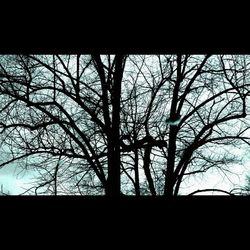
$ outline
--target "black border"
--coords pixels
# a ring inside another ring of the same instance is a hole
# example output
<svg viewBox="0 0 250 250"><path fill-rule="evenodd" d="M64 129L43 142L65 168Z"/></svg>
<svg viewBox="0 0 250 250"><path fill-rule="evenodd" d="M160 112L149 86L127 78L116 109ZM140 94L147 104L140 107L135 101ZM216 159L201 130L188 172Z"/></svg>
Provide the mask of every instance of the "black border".
<svg viewBox="0 0 250 250"><path fill-rule="evenodd" d="M96 244L102 244L106 247L104 242L111 238L115 241L121 239L124 244L136 240L144 244L155 238L154 243L165 241L167 247L170 239L178 237L174 244L179 244L184 238L188 241L196 241L206 236L212 238L219 235L223 239L222 233L234 232L234 237L239 231L243 238L244 225L249 225L250 197L206 196L187 197L183 196L170 198L156 197L123 197L119 199L109 199L105 197L67 197L0 196L0 212L3 216L3 229L19 225L17 234L27 232L23 227L31 229L29 233L36 235L52 235L59 233L63 237L90 239ZM206 23L201 17L192 22L179 20L175 17L166 20L166 14L161 18L156 14L147 22L145 18L136 23L127 16L118 27L113 19L110 27L105 24L105 19L85 22L79 21L77 25L62 18L56 18L59 22L46 21L46 14L42 13L42 18L33 16L31 20L16 18L6 25L6 20L2 21L2 35L0 41L0 54L10 54L33 53L46 54L59 53L68 54L81 53L85 54L94 53L103 53L150 54L179 53L204 54L208 53L219 54L250 54L250 38L248 34L247 21L245 24L240 20L232 25L227 23L225 17L221 15L222 22L210 23L211 19ZM156 15L156 22L152 21Z"/></svg>
<svg viewBox="0 0 250 250"><path fill-rule="evenodd" d="M55 53L66 54L83 53L81 54L98 53L153 54L181 53L198 54L250 54L250 38L248 30L248 20L244 19L244 12L241 17L234 16L231 20L220 12L211 13L210 17L197 11L199 14L167 12L165 15L162 11L149 13L128 13L126 17L122 12L111 15L110 19L106 18L111 14L109 12L102 14L97 13L93 16L76 15L77 13L66 14L69 16L57 14L58 11L44 12L36 14L23 13L20 11L7 18L4 16L0 18L1 27L0 50L0 54L19 54L23 53L44 54L51 54Z"/></svg>

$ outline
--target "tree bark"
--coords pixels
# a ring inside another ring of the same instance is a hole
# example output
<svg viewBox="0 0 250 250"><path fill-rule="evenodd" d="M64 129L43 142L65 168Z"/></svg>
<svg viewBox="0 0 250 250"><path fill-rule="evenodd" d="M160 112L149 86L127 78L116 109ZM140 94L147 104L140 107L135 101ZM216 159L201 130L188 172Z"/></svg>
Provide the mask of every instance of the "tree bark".
<svg viewBox="0 0 250 250"><path fill-rule="evenodd" d="M150 156L152 148L152 146L151 145L147 145L145 149L144 158L144 167L143 165L145 173L149 186L149 189L152 195L155 196L156 196L156 190L155 192L154 182L151 175L150 170L150 163L151 161Z"/></svg>
<svg viewBox="0 0 250 250"><path fill-rule="evenodd" d="M167 166L165 179L165 183L164 196L171 196L173 195L175 180L174 172L175 164L176 144L176 138L178 130L178 127L174 126L170 126L169 139ZM177 55L177 76L173 93L172 104L171 102L170 118L173 120L178 114L176 113L178 100L178 95L180 84L182 80L181 67L181 55Z"/></svg>
<svg viewBox="0 0 250 250"><path fill-rule="evenodd" d="M123 74L126 58L126 56L122 55L116 55L114 59L115 65L113 74L113 78L108 78L106 79L105 75L104 66L101 60L100 55L94 55L93 57L95 61L97 70L103 86L102 90L103 94L103 109L105 124L107 128L108 160L108 171L107 184L105 189L107 196L113 196L115 197L120 196L121 192L120 171L120 107L121 91L121 86ZM111 100L112 110L110 115L109 107L108 94L108 89L112 90L111 91ZM111 119L109 118L111 114Z"/></svg>

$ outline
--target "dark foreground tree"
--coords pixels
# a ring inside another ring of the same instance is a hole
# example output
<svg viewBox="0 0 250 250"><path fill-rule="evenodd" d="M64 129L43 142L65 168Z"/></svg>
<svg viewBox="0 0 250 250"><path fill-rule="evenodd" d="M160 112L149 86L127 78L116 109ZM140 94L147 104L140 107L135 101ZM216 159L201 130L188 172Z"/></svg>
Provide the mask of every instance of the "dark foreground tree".
<svg viewBox="0 0 250 250"><path fill-rule="evenodd" d="M86 195L104 194L117 197L121 192L125 194L146 195L161 195L170 196L179 194L181 186L187 179L197 175L203 175L213 169L227 177L234 165L242 161L232 149L250 141L247 135L249 126L247 122L249 88L249 56L175 55L146 56L105 55L6 55L0 57L0 129L3 152L1 167L15 162L25 169L36 169L38 178L29 192L39 194L79 194ZM193 190L193 194L203 190Z"/></svg>
<svg viewBox="0 0 250 250"><path fill-rule="evenodd" d="M1 123L3 135L5 131L13 130L11 138L4 139L5 143L12 151L12 158L6 163L35 155L35 159L25 165L35 165L41 173L42 182L36 189L43 187L52 188L52 192L57 194L59 189L63 193L65 181L69 178L71 183L81 190L86 184L87 190L93 186L95 190L104 190L107 195L120 195L120 149L119 145L120 109L120 97L122 76L125 64L126 56L119 55L102 58L98 55L88 56L83 57L77 56L7 56L2 58L1 71L1 94L7 97L2 103L2 120L9 118L10 123ZM107 156L107 162L100 159L101 153ZM15 114L8 113L15 105ZM72 177L77 179L72 183ZM75 169L72 174L71 167ZM60 172L66 172L65 176ZM79 186L82 179L81 187Z"/></svg>

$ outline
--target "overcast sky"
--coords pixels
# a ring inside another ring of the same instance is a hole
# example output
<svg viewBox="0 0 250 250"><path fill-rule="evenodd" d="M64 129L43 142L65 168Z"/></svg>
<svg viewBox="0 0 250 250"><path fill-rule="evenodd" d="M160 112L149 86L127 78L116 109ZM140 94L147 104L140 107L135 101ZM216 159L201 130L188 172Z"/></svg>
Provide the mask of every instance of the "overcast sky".
<svg viewBox="0 0 250 250"><path fill-rule="evenodd" d="M34 181L34 176L31 171L21 171L13 165L4 166L4 167L0 169L0 188L1 186L3 192L5 193L9 193L11 195L16 195L20 194L24 192L26 188L30 187L29 183Z"/></svg>
<svg viewBox="0 0 250 250"><path fill-rule="evenodd" d="M247 156L243 166L237 165L232 166L231 170L236 174L229 174L230 180L223 176L215 169L214 171L210 171L203 176L192 176L188 181L184 181L181 186L179 195L186 195L198 189L206 189L210 188L221 189L228 191L235 187L239 185L244 185L246 176L250 169L250 165ZM9 192L10 195L18 195L24 192L27 188L32 187L30 183L34 181L34 172L30 171L24 172L10 164L0 169L0 188L2 186L5 193ZM221 192L204 192L197 195L227 195Z"/></svg>
<svg viewBox="0 0 250 250"><path fill-rule="evenodd" d="M211 169L205 174L203 176L199 175L191 176L188 180L183 182L181 186L180 193L185 195L198 189L214 188L219 189L223 189L228 191L238 185L243 186L245 183L246 174L249 172L250 167L248 154L249 150L246 148L250 147L245 145L240 148L229 151L229 153L233 153L238 156L244 157L243 166L234 164L230 169L233 173L228 175L229 179L223 175L216 169ZM24 190L28 188L30 182L34 181L34 171L28 171L20 173L20 169L16 169L15 164L10 164L5 166L0 169L0 187L2 186L3 191L12 195L16 195L24 192ZM164 116L160 112L166 113L166 110L170 109L170 103L162 106L163 110L158 110L156 115L160 120ZM209 91L208 92L204 91L203 95L199 94L198 99L199 103L207 99ZM144 82L144 78L141 75L138 79L138 83ZM221 149L225 148L221 146L216 148L218 155ZM154 62L156 61L152 61L151 66L155 68L158 64ZM149 60L159 60L150 56L149 55ZM140 105L146 104L148 102L141 102ZM205 195L212 193L199 193L200 195L204 194ZM218 194L223 195L223 193L213 193ZM195 72L190 71L193 75ZM71 107L70 105L66 105L64 106ZM184 108L182 111L187 112ZM228 100L224 100L225 103ZM158 122L164 122L163 120ZM196 60L199 56L197 58L193 58ZM171 92L168 93L171 95ZM219 103L222 105L222 102ZM246 118L249 119L249 116ZM190 67L192 66L190 63ZM75 65L71 65L72 67ZM2 153L2 157L4 157Z"/></svg>
<svg viewBox="0 0 250 250"><path fill-rule="evenodd" d="M250 171L250 156L248 146L243 144L242 147L238 148L232 147L233 153L238 156L243 158L243 165L239 165L235 164L231 166L230 170L232 174L228 173L228 178L223 175L219 172L217 168L209 170L203 175L197 175L191 176L188 180L184 180L181 185L179 195L186 195L199 189L220 189L228 191L236 187L243 186L246 182L246 176ZM34 182L35 178L35 171L31 170L21 171L21 169L16 167L16 164L12 163L5 166L0 169L0 190L11 195L18 195L23 193L27 189L31 186L31 182ZM227 195L227 194L220 192L202 192L197 195Z"/></svg>

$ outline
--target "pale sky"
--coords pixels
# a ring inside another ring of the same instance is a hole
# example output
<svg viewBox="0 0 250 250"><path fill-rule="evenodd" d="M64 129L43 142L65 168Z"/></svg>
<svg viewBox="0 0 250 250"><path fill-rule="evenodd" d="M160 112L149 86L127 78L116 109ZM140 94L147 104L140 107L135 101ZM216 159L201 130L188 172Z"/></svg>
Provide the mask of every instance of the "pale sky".
<svg viewBox="0 0 250 250"><path fill-rule="evenodd" d="M188 181L184 181L180 189L180 194L186 194L194 191L198 189L212 188L223 189L230 192L230 189L234 188L234 185L239 185L244 186L245 182L245 175L250 172L250 160L247 153L244 162L244 166L235 165L230 169L237 174L235 175L231 174L230 178L233 184L225 177L220 175L216 169L207 173L202 176L197 176L191 177ZM28 183L34 181L34 172L30 171L21 173L15 169L14 164L10 164L5 166L0 169L0 188L3 184L3 191L7 193L8 192L12 195L17 195L24 192L24 187L29 187ZM246 151L242 148L236 152L237 155L241 154L245 154ZM204 94L203 96L199 96L199 100L200 102L207 98L207 95ZM157 63L154 61L151 63L152 67L156 67ZM210 193L199 193L199 195L206 195ZM140 80L143 82L144 77L143 79L142 75ZM223 195L223 193L214 193L216 194ZM153 61L157 59L152 58Z"/></svg>
<svg viewBox="0 0 250 250"><path fill-rule="evenodd" d="M230 175L230 178L233 183L232 183L226 178L218 173L215 169L214 172L211 171L205 174L203 177L199 176L195 176L191 178L187 181L184 181L180 189L180 195L185 195L194 191L198 189L202 189L211 188L222 189L228 191L238 185L244 186L246 178L246 174L250 172L250 163L247 164L247 160L244 166L234 165L232 169L237 175ZM31 170L26 172L18 173L17 169L12 165L8 165L0 169L0 188L3 184L3 190L6 194L8 191L10 195L18 195L24 192L26 188L30 188L30 183L34 181L34 175ZM211 195L213 192L205 192L204 193L200 193L197 195ZM226 195L226 194L219 192L214 192L215 195Z"/></svg>
<svg viewBox="0 0 250 250"><path fill-rule="evenodd" d="M0 169L0 191L1 189L1 184L2 186L2 190L4 193L8 193L8 191L10 195L18 195L24 192L26 187L27 189L30 185L28 183L34 181L33 177L34 177L31 171L21 172L13 165L9 164L10 165L5 166Z"/></svg>

